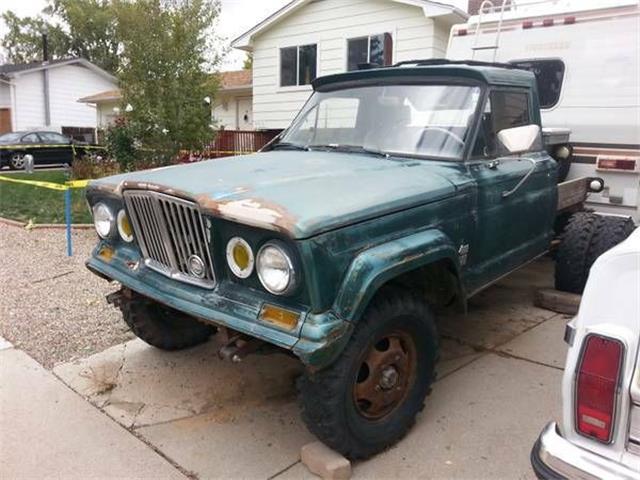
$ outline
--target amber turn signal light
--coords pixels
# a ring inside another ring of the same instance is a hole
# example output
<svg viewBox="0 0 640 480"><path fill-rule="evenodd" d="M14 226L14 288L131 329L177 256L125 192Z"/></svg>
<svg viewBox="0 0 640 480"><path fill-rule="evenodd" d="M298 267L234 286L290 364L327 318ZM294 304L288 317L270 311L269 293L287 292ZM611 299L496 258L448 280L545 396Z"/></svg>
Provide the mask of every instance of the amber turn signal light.
<svg viewBox="0 0 640 480"><path fill-rule="evenodd" d="M268 304L264 304L261 310L259 317L262 321L276 325L279 327L289 330L295 329L298 323L300 316L298 312L288 310Z"/></svg>

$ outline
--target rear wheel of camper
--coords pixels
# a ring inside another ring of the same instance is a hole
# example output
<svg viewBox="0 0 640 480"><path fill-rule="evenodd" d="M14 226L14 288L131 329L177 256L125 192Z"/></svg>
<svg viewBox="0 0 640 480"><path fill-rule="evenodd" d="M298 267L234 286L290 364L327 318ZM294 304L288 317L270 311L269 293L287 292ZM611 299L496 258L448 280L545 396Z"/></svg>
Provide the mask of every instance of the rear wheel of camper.
<svg viewBox="0 0 640 480"><path fill-rule="evenodd" d="M598 215L590 212L580 212L571 216L564 230L556 256L555 284L557 290L581 294L586 284L590 268L600 255L625 240L635 228L633 222L630 218Z"/></svg>
<svg viewBox="0 0 640 480"><path fill-rule="evenodd" d="M119 306L122 312L124 321L129 325L135 335L150 345L163 350L179 350L191 347L205 342L215 332L215 328L200 322L180 312L142 297L136 297L121 302Z"/></svg>
<svg viewBox="0 0 640 480"><path fill-rule="evenodd" d="M585 286L589 268L589 252L595 231L599 228L602 217L590 212L578 212L571 216L564 230L556 256L555 279L555 285L557 290L581 294Z"/></svg>
<svg viewBox="0 0 640 480"><path fill-rule="evenodd" d="M599 228L594 232L588 257L588 263L590 267L599 256L622 242L631 235L635 228L633 220L628 217L623 217L607 216L602 218Z"/></svg>
<svg viewBox="0 0 640 480"><path fill-rule="evenodd" d="M331 366L316 372L307 372L298 382L302 418L311 432L327 445L350 459L360 459L369 457L392 445L404 436L413 424L417 413L421 410L435 376L434 369L437 358L438 342L434 318L430 308L421 297L401 290L385 289L374 298L339 358Z"/></svg>

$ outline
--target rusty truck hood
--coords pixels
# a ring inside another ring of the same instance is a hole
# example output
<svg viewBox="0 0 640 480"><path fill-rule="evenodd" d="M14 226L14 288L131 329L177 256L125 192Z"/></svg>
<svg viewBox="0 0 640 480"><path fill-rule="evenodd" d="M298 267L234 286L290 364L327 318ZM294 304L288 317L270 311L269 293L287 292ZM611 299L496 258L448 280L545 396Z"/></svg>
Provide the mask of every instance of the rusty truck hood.
<svg viewBox="0 0 640 480"><path fill-rule="evenodd" d="M457 176L457 168L447 162L385 158L364 154L328 152L272 151L250 155L225 158L113 176L92 182L90 189L97 190L148 189L194 199L203 210L213 215L250 225L282 232L294 238L306 238L325 231L444 198L455 193L455 185L449 178Z"/></svg>

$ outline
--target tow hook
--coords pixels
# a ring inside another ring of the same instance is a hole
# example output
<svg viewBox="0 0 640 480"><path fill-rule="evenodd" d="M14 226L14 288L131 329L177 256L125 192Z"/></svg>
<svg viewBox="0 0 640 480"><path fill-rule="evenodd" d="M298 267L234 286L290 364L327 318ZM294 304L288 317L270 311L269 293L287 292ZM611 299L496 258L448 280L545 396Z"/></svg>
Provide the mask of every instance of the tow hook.
<svg viewBox="0 0 640 480"><path fill-rule="evenodd" d="M248 355L259 349L263 343L261 340L243 335L243 334L230 330L224 327L220 327L216 336L221 345L218 351L218 357L223 360L229 360L235 363L239 363Z"/></svg>

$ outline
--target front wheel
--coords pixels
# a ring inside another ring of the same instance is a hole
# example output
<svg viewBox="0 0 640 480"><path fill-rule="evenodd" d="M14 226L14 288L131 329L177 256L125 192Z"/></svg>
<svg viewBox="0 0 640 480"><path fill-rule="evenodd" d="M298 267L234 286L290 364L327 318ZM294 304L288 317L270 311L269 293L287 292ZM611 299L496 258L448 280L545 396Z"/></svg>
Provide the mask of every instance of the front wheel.
<svg viewBox="0 0 640 480"><path fill-rule="evenodd" d="M21 170L25 168L26 163L25 159L25 155L22 153L16 153L12 154L9 160L9 165L10 169L15 170Z"/></svg>
<svg viewBox="0 0 640 480"><path fill-rule="evenodd" d="M123 301L119 304L124 320L129 326L135 335L150 345L163 350L179 350L191 347L206 342L215 331L215 327L202 323L183 313L142 297L134 296L133 298Z"/></svg>
<svg viewBox="0 0 640 480"><path fill-rule="evenodd" d="M426 302L414 294L387 289L376 297L357 326L348 344L338 360L324 370L306 373L299 381L299 397L303 419L311 432L327 445L350 459L366 458L383 450L400 440L412 426L434 379L434 370L438 352L438 341L433 314Z"/></svg>

